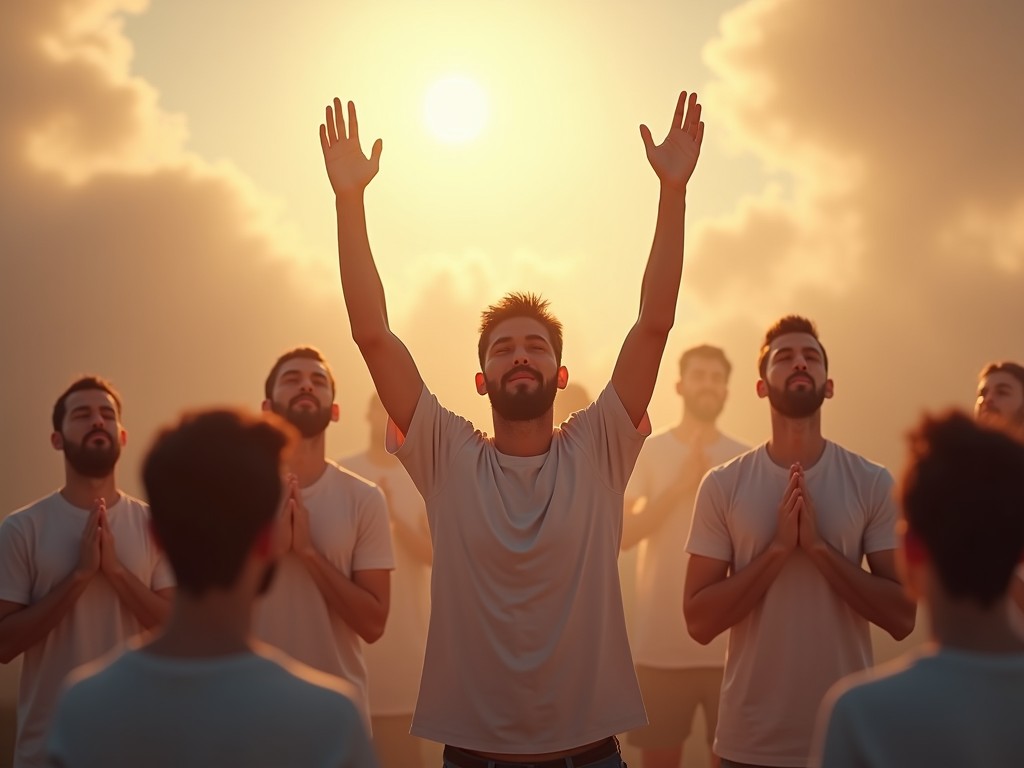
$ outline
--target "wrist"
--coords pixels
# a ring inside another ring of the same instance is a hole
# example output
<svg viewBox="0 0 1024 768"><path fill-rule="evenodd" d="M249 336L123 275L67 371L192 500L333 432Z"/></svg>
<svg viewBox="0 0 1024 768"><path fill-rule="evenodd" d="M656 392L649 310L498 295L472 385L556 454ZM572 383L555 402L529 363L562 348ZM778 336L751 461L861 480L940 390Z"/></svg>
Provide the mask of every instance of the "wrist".
<svg viewBox="0 0 1024 768"><path fill-rule="evenodd" d="M365 188L359 188L347 189L335 192L335 201L337 209L353 205L361 205L364 197Z"/></svg>

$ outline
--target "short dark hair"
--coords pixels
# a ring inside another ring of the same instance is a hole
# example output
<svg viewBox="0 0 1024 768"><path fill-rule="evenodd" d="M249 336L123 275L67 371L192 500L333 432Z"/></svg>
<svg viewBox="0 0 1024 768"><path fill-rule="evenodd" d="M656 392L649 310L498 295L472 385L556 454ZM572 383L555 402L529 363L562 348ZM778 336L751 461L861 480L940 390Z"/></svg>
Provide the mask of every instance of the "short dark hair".
<svg viewBox="0 0 1024 768"><path fill-rule="evenodd" d="M142 476L151 509L153 528L175 574L178 587L196 598L210 589L230 587L237 580L241 568L258 534L276 517L282 498L282 462L297 438L294 428L272 413L255 416L244 411L224 409L185 413L177 423L165 428L158 434L144 461Z"/></svg>
<svg viewBox="0 0 1024 768"><path fill-rule="evenodd" d="M491 305L482 313L479 331L478 353L481 370L484 369L486 354L490 335L496 325L510 318L523 316L537 319L547 330L558 365L561 365L563 343L562 324L550 311L548 301L533 293L514 292L505 295L499 302Z"/></svg>
<svg viewBox="0 0 1024 768"><path fill-rule="evenodd" d="M820 339L814 322L802 316L796 315L787 315L775 322L766 332L758 357L758 369L762 380L766 374L768 357L771 343L780 336L793 333L806 333L815 339L821 349L823 361L826 371L828 370L828 356Z"/></svg>
<svg viewBox="0 0 1024 768"><path fill-rule="evenodd" d="M684 351L679 359L679 374L681 378L684 375L686 368L692 359L697 358L715 360L721 362L725 369L726 380L731 376L732 365L721 348L707 344L703 344L688 349Z"/></svg>
<svg viewBox="0 0 1024 768"><path fill-rule="evenodd" d="M66 400L74 392L90 390L97 390L105 392L114 400L117 416L120 421L122 410L122 403L120 395L109 381L96 375L84 375L72 382L58 398L54 405L52 415L53 432L60 432L66 415Z"/></svg>
<svg viewBox="0 0 1024 768"><path fill-rule="evenodd" d="M265 382L265 400L272 400L273 390L280 371L284 364L293 359L310 359L321 363L327 372L331 387L332 395L336 395L336 381L330 366L319 349L311 346L299 346L285 352L275 361Z"/></svg>
<svg viewBox="0 0 1024 768"><path fill-rule="evenodd" d="M921 540L937 570L943 589L954 598L968 598L987 608L1007 592L1012 575L1024 551L1024 446L999 430L980 424L962 412L952 411L938 417L926 416L908 436L910 458L899 493L908 528Z"/></svg>
<svg viewBox="0 0 1024 768"><path fill-rule="evenodd" d="M999 361L987 364L982 370L979 375L979 382L994 373L1006 373L1017 379L1024 390L1024 366L1015 362L1007 361Z"/></svg>

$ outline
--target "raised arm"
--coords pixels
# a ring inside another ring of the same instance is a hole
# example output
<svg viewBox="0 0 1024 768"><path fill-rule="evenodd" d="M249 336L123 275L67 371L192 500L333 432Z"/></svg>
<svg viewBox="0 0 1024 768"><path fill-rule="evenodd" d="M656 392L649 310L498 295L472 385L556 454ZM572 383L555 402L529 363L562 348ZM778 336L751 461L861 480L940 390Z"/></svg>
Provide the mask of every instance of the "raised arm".
<svg viewBox="0 0 1024 768"><path fill-rule="evenodd" d="M341 101L335 97L333 106L326 106L326 122L320 126L320 137L326 168L336 199L339 262L343 291L353 337L366 363L382 403L391 418L403 433L407 433L423 384L419 372L406 345L390 330L383 287L371 253L367 231L364 202L365 188L378 172L383 142L377 138L367 158L360 147L356 112L353 102L348 102L348 132L341 111Z"/></svg>
<svg viewBox="0 0 1024 768"><path fill-rule="evenodd" d="M652 395L669 331L673 326L682 270L686 187L698 160L705 124L700 120L701 108L695 93L690 95L688 106L684 91L679 97L671 125L665 140L656 146L646 125L639 126L648 158L660 181L661 187L655 235L643 279L639 315L626 337L612 375L612 384L634 424L639 426Z"/></svg>

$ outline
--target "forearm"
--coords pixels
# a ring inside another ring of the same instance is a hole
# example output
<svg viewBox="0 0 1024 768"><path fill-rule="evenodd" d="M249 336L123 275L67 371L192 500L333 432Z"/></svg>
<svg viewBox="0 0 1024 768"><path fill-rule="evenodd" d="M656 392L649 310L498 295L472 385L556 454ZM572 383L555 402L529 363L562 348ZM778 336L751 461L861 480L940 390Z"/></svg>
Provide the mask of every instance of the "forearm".
<svg viewBox="0 0 1024 768"><path fill-rule="evenodd" d="M685 225L685 187L678 187L662 184L660 193L657 220L653 242L642 282L640 312L638 325L651 332L668 334L674 322L683 264L684 231Z"/></svg>
<svg viewBox="0 0 1024 768"><path fill-rule="evenodd" d="M171 607L171 601L155 592L149 587L143 583L131 572L121 567L116 571L104 574L122 602L137 619L144 628L148 629L163 623L169 615Z"/></svg>
<svg viewBox="0 0 1024 768"><path fill-rule="evenodd" d="M329 609L350 626L365 642L372 643L379 639L383 632L387 617L388 605L380 601L371 593L361 587L343 574L318 551L314 547L305 552L297 553L316 584Z"/></svg>
<svg viewBox="0 0 1024 768"><path fill-rule="evenodd" d="M821 541L818 545L810 549L808 553L811 559L830 585L848 605L864 618L885 630L896 640L901 640L911 632L915 623L916 605L905 594L901 584L896 580L864 570L859 564L853 563L827 542Z"/></svg>
<svg viewBox="0 0 1024 768"><path fill-rule="evenodd" d="M350 195L336 197L336 203L339 263L342 286L353 338L360 346L379 340L388 329L388 324L385 297L382 284L372 256L368 236L363 195L361 191Z"/></svg>
<svg viewBox="0 0 1024 768"><path fill-rule="evenodd" d="M0 662L6 664L28 649L44 639L67 614L88 585L93 575L85 575L75 571L63 580L40 601L9 614L0 621Z"/></svg>
<svg viewBox="0 0 1024 768"><path fill-rule="evenodd" d="M743 620L759 603L783 567L789 554L783 548L772 545L741 570L732 573L722 580L710 585L691 595L687 593L684 597L683 611L689 633L698 643L707 644L720 634Z"/></svg>

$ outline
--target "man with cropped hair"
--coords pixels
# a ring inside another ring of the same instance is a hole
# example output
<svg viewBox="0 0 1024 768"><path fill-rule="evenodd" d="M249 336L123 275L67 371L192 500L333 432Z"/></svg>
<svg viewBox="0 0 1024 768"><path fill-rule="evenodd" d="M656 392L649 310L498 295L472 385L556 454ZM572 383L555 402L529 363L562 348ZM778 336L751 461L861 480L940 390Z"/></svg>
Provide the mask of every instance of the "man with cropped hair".
<svg viewBox="0 0 1024 768"><path fill-rule="evenodd" d="M44 738L62 681L70 671L111 651L145 629L156 626L168 615L174 580L150 534L148 506L119 489L114 472L128 435L122 423L122 399L111 383L97 376L84 376L74 381L56 400L52 414L51 446L63 454L64 484L61 489L9 515L0 526L0 661L6 663L24 653L18 702L18 723L14 760L16 768L44 765Z"/></svg>
<svg viewBox="0 0 1024 768"><path fill-rule="evenodd" d="M684 589L684 611L689 633L702 644L729 630L729 640L714 750L725 766L807 766L816 714L826 690L844 675L872 666L869 624L874 623L899 640L909 635L915 622L915 604L903 594L895 563L897 511L891 493L893 482L888 471L822 436L822 404L835 393L828 371L828 356L812 321L796 315L781 318L768 329L759 353L757 395L769 402L772 432L768 442L707 473L699 488L687 550L690 554Z"/></svg>

